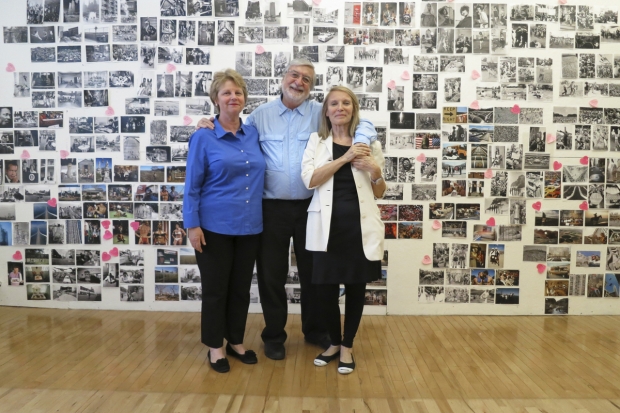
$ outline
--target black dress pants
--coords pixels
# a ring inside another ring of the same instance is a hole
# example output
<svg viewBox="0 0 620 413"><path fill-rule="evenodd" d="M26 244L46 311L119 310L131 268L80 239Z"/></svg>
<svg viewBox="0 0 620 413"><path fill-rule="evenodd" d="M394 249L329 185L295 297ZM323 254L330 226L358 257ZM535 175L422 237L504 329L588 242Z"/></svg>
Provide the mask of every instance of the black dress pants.
<svg viewBox="0 0 620 413"><path fill-rule="evenodd" d="M316 306L318 286L311 283L313 258L311 253L305 249L307 217L307 211L311 198L304 200L263 200L263 231L260 237L260 244L257 265L259 294L266 326L263 331L261 336L264 342L284 343L287 337L285 330L287 319L287 299L285 287L289 266L290 237L292 237L296 257L301 289L301 309L302 331L306 339L315 340L327 334L326 328L320 319Z"/></svg>
<svg viewBox="0 0 620 413"><path fill-rule="evenodd" d="M222 347L224 337L231 345L243 344L245 328L250 300L250 289L254 265L258 251L259 235L233 236L220 234L202 229L206 242L202 253L195 251L197 262L201 275L202 293L201 338L202 343L212 348Z"/></svg>
<svg viewBox="0 0 620 413"><path fill-rule="evenodd" d="M339 300L340 284L320 284L321 292L317 303L321 310L321 314L327 326L329 333L332 345L337 346L341 344L348 348L352 348L354 339L360 324L363 312L365 297L366 283L357 283L353 284L345 284L345 306L344 331L341 330L341 325L340 308L338 302Z"/></svg>

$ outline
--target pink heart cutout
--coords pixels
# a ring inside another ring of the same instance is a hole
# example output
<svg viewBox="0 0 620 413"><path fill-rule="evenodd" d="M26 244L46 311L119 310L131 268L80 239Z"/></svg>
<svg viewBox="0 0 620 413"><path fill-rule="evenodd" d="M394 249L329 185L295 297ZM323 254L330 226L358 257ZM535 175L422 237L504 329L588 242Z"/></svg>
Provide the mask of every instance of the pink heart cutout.
<svg viewBox="0 0 620 413"><path fill-rule="evenodd" d="M454 2L454 0L446 0L449 2Z"/></svg>
<svg viewBox="0 0 620 413"><path fill-rule="evenodd" d="M387 87L392 90L395 89L396 85L396 84L394 80L390 80L387 84Z"/></svg>
<svg viewBox="0 0 620 413"><path fill-rule="evenodd" d="M136 221L134 221L130 223L130 227L135 231L137 231L139 227L140 224Z"/></svg>
<svg viewBox="0 0 620 413"><path fill-rule="evenodd" d="M65 159L69 156L69 152L65 150L60 150L60 157L61 159Z"/></svg>
<svg viewBox="0 0 620 413"><path fill-rule="evenodd" d="M567 4L567 0L559 0L559 4L563 4L561 5Z"/></svg>
<svg viewBox="0 0 620 413"><path fill-rule="evenodd" d="M23 150L23 151L20 156L22 160L23 159L30 159L31 155L30 154L27 150Z"/></svg>
<svg viewBox="0 0 620 413"><path fill-rule="evenodd" d="M538 264L537 266L537 270L539 274L543 274L546 270L546 268L547 268L545 264Z"/></svg>
<svg viewBox="0 0 620 413"><path fill-rule="evenodd" d="M114 109L112 108L114 107L108 106L105 112L105 115L108 116L113 116L115 113Z"/></svg>
<svg viewBox="0 0 620 413"><path fill-rule="evenodd" d="M21 251L17 250L12 256L13 259L18 260L22 260L23 258Z"/></svg>
<svg viewBox="0 0 620 413"><path fill-rule="evenodd" d="M427 158L426 157L424 153L420 153L416 158L417 161L421 162L425 162Z"/></svg>
<svg viewBox="0 0 620 413"><path fill-rule="evenodd" d="M432 224L432 228L436 230L441 229L442 227L442 225L440 221L438 220L434 220Z"/></svg>
<svg viewBox="0 0 620 413"><path fill-rule="evenodd" d="M47 201L47 204L52 207L56 207L57 205L57 200L56 198L52 198Z"/></svg>
<svg viewBox="0 0 620 413"><path fill-rule="evenodd" d="M104 229L108 229L110 225L110 221L109 220L105 220L101 222L101 224Z"/></svg>
<svg viewBox="0 0 620 413"><path fill-rule="evenodd" d="M479 77L480 79L481 74L477 70L473 70L471 73L471 78L474 80L478 79Z"/></svg>
<svg viewBox="0 0 620 413"><path fill-rule="evenodd" d="M432 263L432 260L430 256L429 255L425 255L422 260L422 264L427 265Z"/></svg>
<svg viewBox="0 0 620 413"><path fill-rule="evenodd" d="M554 161L553 166L554 171L557 171L561 169L563 165L562 164L562 163L558 161Z"/></svg>
<svg viewBox="0 0 620 413"><path fill-rule="evenodd" d="M112 248L109 252L110 254L110 255L114 257L118 257L119 253L119 251L117 247Z"/></svg>
<svg viewBox="0 0 620 413"><path fill-rule="evenodd" d="M489 179L493 177L493 171L491 169L487 169L484 173L484 177L488 179Z"/></svg>
<svg viewBox="0 0 620 413"><path fill-rule="evenodd" d="M172 73L176 70L176 66L174 64L168 63L166 67L166 72L168 73Z"/></svg>
<svg viewBox="0 0 620 413"><path fill-rule="evenodd" d="M521 110L519 105L516 104L510 109L511 113L516 114L520 114Z"/></svg>
<svg viewBox="0 0 620 413"><path fill-rule="evenodd" d="M593 99L589 101L589 105L593 108L597 108L598 106L598 100L594 99Z"/></svg>
<svg viewBox="0 0 620 413"><path fill-rule="evenodd" d="M479 101L475 100L469 106L470 110L471 109L477 110L480 109Z"/></svg>
<svg viewBox="0 0 620 413"><path fill-rule="evenodd" d="M548 144L555 142L557 138L556 137L556 136L550 133L547 133L546 138L547 143L550 143Z"/></svg>
<svg viewBox="0 0 620 413"><path fill-rule="evenodd" d="M313 4L317 6L319 6L321 2L321 0L313 0Z"/></svg>
<svg viewBox="0 0 620 413"><path fill-rule="evenodd" d="M540 211L542 206L542 203L539 201L532 203L532 208L537 211Z"/></svg>
<svg viewBox="0 0 620 413"><path fill-rule="evenodd" d="M579 160L581 161L579 161L581 165L588 165L589 161L589 157L588 156L584 156Z"/></svg>
<svg viewBox="0 0 620 413"><path fill-rule="evenodd" d="M108 240L113 238L113 235L111 231L110 230L106 230L103 237L106 240Z"/></svg>
<svg viewBox="0 0 620 413"><path fill-rule="evenodd" d="M193 121L194 120L190 117L186 115L185 117L184 115L183 122L185 126L186 126L190 125Z"/></svg>
<svg viewBox="0 0 620 413"><path fill-rule="evenodd" d="M265 51L264 47L261 45L257 45L255 49L255 53L258 54L263 54Z"/></svg>
<svg viewBox="0 0 620 413"><path fill-rule="evenodd" d="M111 259L111 255L107 252L103 252L101 256L102 261L109 261Z"/></svg>
<svg viewBox="0 0 620 413"><path fill-rule="evenodd" d="M6 71L9 72L13 72L15 71L15 67L12 63L8 63L6 67Z"/></svg>
<svg viewBox="0 0 620 413"><path fill-rule="evenodd" d="M583 201L579 206L579 209L585 211L589 209L589 205L588 205L587 201Z"/></svg>
<svg viewBox="0 0 620 413"><path fill-rule="evenodd" d="M404 71L403 71L401 75L401 79L405 80L409 80L410 78L410 73L406 70Z"/></svg>
<svg viewBox="0 0 620 413"><path fill-rule="evenodd" d="M496 224L495 219L496 218L492 217L490 218L486 221L486 225L489 226L495 226Z"/></svg>

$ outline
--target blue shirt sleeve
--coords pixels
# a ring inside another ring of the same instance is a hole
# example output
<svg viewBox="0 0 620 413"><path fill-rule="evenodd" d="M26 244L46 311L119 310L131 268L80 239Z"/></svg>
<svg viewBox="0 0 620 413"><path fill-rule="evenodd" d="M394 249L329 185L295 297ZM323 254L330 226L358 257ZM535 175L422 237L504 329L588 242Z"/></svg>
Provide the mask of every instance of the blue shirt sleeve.
<svg viewBox="0 0 620 413"><path fill-rule="evenodd" d="M192 228L201 226L199 210L200 212L201 193L205 178L207 165L207 155L205 150L207 141L213 137L213 131L206 129L199 129L190 137L186 169L185 192L183 206L183 219L185 228Z"/></svg>
<svg viewBox="0 0 620 413"><path fill-rule="evenodd" d="M377 140L377 134L373 124L369 120L365 119L360 119L360 122L355 131L354 144L363 143L369 145L373 142Z"/></svg>

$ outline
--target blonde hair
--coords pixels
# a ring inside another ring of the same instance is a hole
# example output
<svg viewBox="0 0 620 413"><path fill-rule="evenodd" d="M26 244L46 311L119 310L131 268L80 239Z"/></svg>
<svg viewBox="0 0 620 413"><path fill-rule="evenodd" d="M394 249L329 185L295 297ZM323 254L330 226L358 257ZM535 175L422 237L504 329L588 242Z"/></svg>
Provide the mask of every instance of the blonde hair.
<svg viewBox="0 0 620 413"><path fill-rule="evenodd" d="M360 121L359 111L360 107L357 96L348 88L343 86L336 86L331 88L324 100L321 115L321 123L317 134L323 139L325 139L330 135L332 127L330 119L326 115L328 107L329 96L334 92L342 92L347 94L351 100L353 105L352 117L349 126L349 132L352 137L355 135L355 131Z"/></svg>
<svg viewBox="0 0 620 413"><path fill-rule="evenodd" d="M244 102L247 102L248 92L246 84L242 76L236 71L232 69L227 69L225 70L214 73L213 78L210 89L209 94L210 99L214 105L215 113L219 115L219 108L216 104L216 99L219 91L226 82L230 81L240 88L241 88L244 96Z"/></svg>

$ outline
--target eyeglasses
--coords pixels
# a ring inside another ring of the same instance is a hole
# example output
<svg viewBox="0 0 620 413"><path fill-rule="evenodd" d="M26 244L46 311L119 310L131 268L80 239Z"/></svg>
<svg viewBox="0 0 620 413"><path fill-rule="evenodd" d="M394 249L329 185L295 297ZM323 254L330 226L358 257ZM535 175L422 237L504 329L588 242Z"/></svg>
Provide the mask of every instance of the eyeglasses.
<svg viewBox="0 0 620 413"><path fill-rule="evenodd" d="M312 84L312 80L311 78L307 76L303 76L299 73L295 71L289 71L286 73L295 80L299 80L297 79L301 78L302 82L307 85L311 85Z"/></svg>

